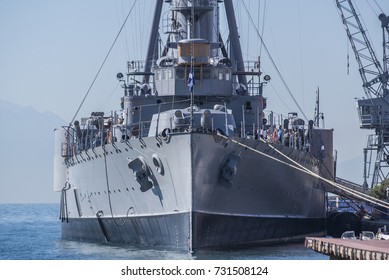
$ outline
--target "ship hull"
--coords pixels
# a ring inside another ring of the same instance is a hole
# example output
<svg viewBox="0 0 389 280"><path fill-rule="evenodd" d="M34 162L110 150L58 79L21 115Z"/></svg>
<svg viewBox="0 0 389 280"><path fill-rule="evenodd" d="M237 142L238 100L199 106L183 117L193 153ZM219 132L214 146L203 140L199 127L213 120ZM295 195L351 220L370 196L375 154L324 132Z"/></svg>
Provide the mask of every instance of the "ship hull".
<svg viewBox="0 0 389 280"><path fill-rule="evenodd" d="M232 247L253 244L269 244L301 240L308 235L325 235L325 194L319 181L315 178L292 167L291 161L286 159L267 144L255 139L245 139L243 146L216 135L201 133L181 133L164 140L153 137L132 140L124 143L116 143L79 155L72 165L67 166L68 181L70 188L63 191L61 200L62 234L63 239L133 245L135 246L192 251L212 247ZM309 153L281 146L277 150L318 173L318 167ZM138 158L141 159L149 171L147 179L152 184L152 188L145 189L129 163Z"/></svg>
<svg viewBox="0 0 389 280"><path fill-rule="evenodd" d="M93 218L77 219L70 219L62 224L62 235L63 239L86 242L107 243L145 248L184 251L193 251L201 249L216 248L216 249L245 247L253 245L267 245L301 241L307 236L324 236L326 219L322 218L252 217L233 215L224 215L201 213L182 213L178 214L123 218L106 218L101 221ZM193 246L190 240L191 233L190 228L191 218L193 222L194 235Z"/></svg>

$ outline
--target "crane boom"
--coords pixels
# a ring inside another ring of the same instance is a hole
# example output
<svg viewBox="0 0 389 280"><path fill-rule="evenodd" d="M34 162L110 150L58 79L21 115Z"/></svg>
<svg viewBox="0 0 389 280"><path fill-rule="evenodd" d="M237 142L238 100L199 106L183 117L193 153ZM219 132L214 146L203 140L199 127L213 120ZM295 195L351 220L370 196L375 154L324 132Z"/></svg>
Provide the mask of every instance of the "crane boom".
<svg viewBox="0 0 389 280"><path fill-rule="evenodd" d="M371 166L370 157L366 156L369 152L371 154L376 153L376 158L373 166L374 167L371 188L389 178L389 99L388 68L389 60L388 56L389 50L389 18L384 14L379 15L379 19L381 23L383 38L383 67L379 62L368 38L365 30L351 0L335 0L338 10L359 66L359 72L363 82L362 87L368 99L358 99L357 105L360 122L360 128L375 130L375 135L370 135L367 146L364 150L365 165L364 180L363 186L367 188L367 179L370 174L366 172L367 166Z"/></svg>
<svg viewBox="0 0 389 280"><path fill-rule="evenodd" d="M387 76L387 71L385 72L378 59L377 58L357 13L351 0L336 0L337 7L346 31L357 61L359 66L359 72L363 82L362 86L368 99L373 97L371 96L381 97L385 95L382 89L382 82L383 77Z"/></svg>

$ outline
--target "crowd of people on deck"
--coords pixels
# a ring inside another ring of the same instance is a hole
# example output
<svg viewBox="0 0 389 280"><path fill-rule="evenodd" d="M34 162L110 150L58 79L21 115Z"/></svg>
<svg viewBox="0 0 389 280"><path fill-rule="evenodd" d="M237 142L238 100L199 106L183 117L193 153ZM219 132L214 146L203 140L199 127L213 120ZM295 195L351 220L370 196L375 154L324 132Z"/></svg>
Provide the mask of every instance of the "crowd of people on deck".
<svg viewBox="0 0 389 280"><path fill-rule="evenodd" d="M291 128L285 128L280 125L277 127L275 124L274 126L264 127L260 129L258 133L259 137L268 143L274 143L281 144L285 146L292 147L298 149L302 149L304 146L306 136L304 131L305 130L297 127Z"/></svg>

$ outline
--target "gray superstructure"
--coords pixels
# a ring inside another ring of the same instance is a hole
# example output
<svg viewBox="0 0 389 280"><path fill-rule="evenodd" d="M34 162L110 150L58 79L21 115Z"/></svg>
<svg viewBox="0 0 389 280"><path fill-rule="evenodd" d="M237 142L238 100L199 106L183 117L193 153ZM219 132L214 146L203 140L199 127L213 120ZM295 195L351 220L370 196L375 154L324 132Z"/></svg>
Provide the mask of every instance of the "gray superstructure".
<svg viewBox="0 0 389 280"><path fill-rule="evenodd" d="M308 172L333 180L332 130L318 129L311 120L308 125L293 112L278 126L265 119L263 111L267 106L262 90L268 79L261 79L260 62L243 63L231 0L170 0L170 5L168 38L165 49L157 50L155 42L163 1L157 0L155 18L146 61L132 61L127 63L128 73L116 75L125 88L121 108L107 115L101 112L93 112L90 117L82 118L71 125L55 130L56 144L54 190L62 193L60 203L63 238L71 239L193 251L208 247L228 247L258 243L271 243L297 240L309 235L324 235L326 226L326 201L325 188L320 180ZM223 1L229 23L231 46L228 51L221 39L218 26L219 5Z"/></svg>

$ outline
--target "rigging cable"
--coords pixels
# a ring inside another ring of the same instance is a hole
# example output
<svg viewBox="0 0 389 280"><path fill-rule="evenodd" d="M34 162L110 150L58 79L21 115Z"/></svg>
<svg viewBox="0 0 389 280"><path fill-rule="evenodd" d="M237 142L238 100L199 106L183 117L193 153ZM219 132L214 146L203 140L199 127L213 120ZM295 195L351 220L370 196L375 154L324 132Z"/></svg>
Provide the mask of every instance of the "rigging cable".
<svg viewBox="0 0 389 280"><path fill-rule="evenodd" d="M98 108L98 110L103 110L103 107L106 106L106 105L113 96L120 84L120 81L118 81L111 93L111 94L107 96L107 97L101 104Z"/></svg>
<svg viewBox="0 0 389 280"><path fill-rule="evenodd" d="M385 13L384 12L382 8L377 2L378 1L374 0L374 2L378 8L381 12L381 13ZM377 12L376 15L378 16Z"/></svg>
<svg viewBox="0 0 389 280"><path fill-rule="evenodd" d="M304 109L305 107L305 100L304 83L305 85L304 78L304 66L302 62L303 58L303 42L302 33L301 20L298 20L298 26L299 46L299 59L301 63L300 62L301 81L302 101L302 105ZM298 19L300 19L302 18L301 14L300 1L298 1Z"/></svg>
<svg viewBox="0 0 389 280"><path fill-rule="evenodd" d="M255 30L261 41L266 52L267 53L272 64L280 78L286 89L289 94L301 113L308 122L308 119L301 107L299 105L292 92L288 86L280 71L277 66L268 49L254 22L249 11L248 10L244 2L242 2L250 21L253 25Z"/></svg>
<svg viewBox="0 0 389 280"><path fill-rule="evenodd" d="M247 36L246 51L246 60L249 61L249 52L250 42L249 44L250 40L250 36ZM250 29L248 21L247 24L247 34L250 34ZM248 4L249 6L249 11L251 7L251 0L250 0Z"/></svg>
<svg viewBox="0 0 389 280"><path fill-rule="evenodd" d="M264 37L264 29L265 23L266 11L267 1L265 0L264 3L263 9L262 28L261 33L262 31L262 38ZM261 41L259 53L260 57L262 53L263 43L262 39L259 41ZM258 25L259 27L259 24Z"/></svg>
<svg viewBox="0 0 389 280"><path fill-rule="evenodd" d="M70 123L73 123L79 112L84 103L100 73L111 52L123 29L128 19L131 14L134 7L137 1L138 0L135 0L124 21L110 48L103 61L94 78L87 91L78 108Z"/></svg>
<svg viewBox="0 0 389 280"><path fill-rule="evenodd" d="M128 61L130 61L130 55L129 48L128 37L126 36L124 36L125 49L126 51ZM121 6L122 6L121 8L122 12L122 16L123 20L125 18L124 9L124 0L122 0ZM124 29L125 34L127 34L126 26L125 28L124 26L125 31Z"/></svg>
<svg viewBox="0 0 389 280"><path fill-rule="evenodd" d="M347 75L349 75L350 62L349 61L349 41L348 39L346 40L347 44Z"/></svg>

